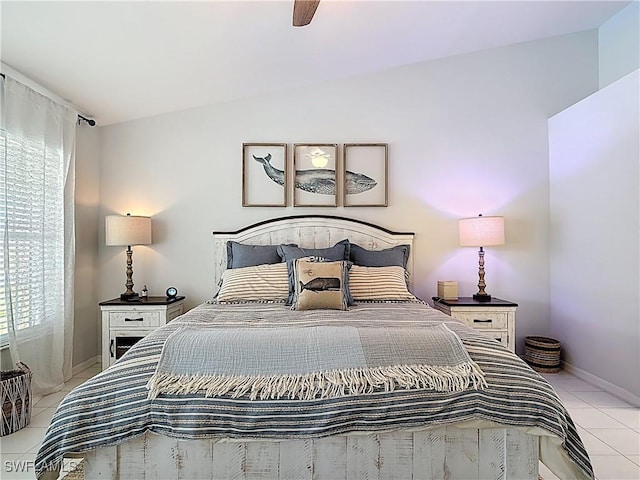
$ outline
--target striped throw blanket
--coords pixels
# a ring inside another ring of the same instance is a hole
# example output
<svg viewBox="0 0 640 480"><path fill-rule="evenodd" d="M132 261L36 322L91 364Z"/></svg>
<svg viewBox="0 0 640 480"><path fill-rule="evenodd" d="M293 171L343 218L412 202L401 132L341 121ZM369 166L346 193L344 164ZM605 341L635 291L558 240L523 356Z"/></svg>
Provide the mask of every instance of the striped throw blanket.
<svg viewBox="0 0 640 480"><path fill-rule="evenodd" d="M479 420L510 427L522 428L539 435L541 460L561 478L592 479L593 473L586 450L569 415L551 386L519 358L494 340L419 302L362 304L345 311L292 311L282 304L203 304L151 333L135 345L112 366L73 390L58 406L36 457L36 474L41 480L58 478L56 471L64 455L120 444L147 432L185 439L300 439L361 432L382 432L450 425ZM381 327L420 330L441 322L457 334L470 357L484 372L487 388L445 392L427 389L398 389L343 397L307 400L283 398L262 400L221 396L206 397L202 392L188 395L161 395L150 401L147 384L156 371L163 347L169 336L184 326L214 325L230 329L269 328L281 332L290 328L329 326Z"/></svg>
<svg viewBox="0 0 640 480"><path fill-rule="evenodd" d="M405 328L338 326L320 326L282 329L266 328L249 329L184 326L167 338L155 373L148 384L150 400L161 394L190 394L204 392L206 397L228 395L234 398L249 396L250 400L284 398L307 400L366 394L382 389L387 392L397 389L430 389L443 392L460 391L470 387L477 388L487 387L482 371L467 353L459 337L443 323L429 325L419 329Z"/></svg>

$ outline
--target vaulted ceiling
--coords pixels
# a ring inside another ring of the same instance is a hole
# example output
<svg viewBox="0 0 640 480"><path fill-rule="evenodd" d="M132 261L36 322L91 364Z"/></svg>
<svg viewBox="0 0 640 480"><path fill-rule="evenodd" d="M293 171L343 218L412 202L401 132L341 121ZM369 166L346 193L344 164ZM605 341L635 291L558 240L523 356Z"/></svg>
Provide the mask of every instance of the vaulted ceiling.
<svg viewBox="0 0 640 480"><path fill-rule="evenodd" d="M312 86L321 82L484 49L596 28L627 5L630 1L428 1L322 0L310 25L303 27L292 27L293 0L164 2L160 1L120 2L71 1L17 2L3 0L1 6L1 58L4 63L66 99L104 125L291 88Z"/></svg>

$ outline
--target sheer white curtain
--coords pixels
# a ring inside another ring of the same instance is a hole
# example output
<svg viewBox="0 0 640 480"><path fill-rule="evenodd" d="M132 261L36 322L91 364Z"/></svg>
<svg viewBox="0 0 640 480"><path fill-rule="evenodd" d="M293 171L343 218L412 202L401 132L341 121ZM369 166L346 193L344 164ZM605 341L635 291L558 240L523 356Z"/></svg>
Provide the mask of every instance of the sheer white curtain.
<svg viewBox="0 0 640 480"><path fill-rule="evenodd" d="M0 340L8 340L13 363L21 361L28 365L34 373L32 384L35 396L60 390L64 382L71 377L73 329L73 280L75 249L74 214L74 190L75 178L74 159L77 112L67 106L59 104L7 76L1 79L0 173L0 241L3 251L0 267Z"/></svg>

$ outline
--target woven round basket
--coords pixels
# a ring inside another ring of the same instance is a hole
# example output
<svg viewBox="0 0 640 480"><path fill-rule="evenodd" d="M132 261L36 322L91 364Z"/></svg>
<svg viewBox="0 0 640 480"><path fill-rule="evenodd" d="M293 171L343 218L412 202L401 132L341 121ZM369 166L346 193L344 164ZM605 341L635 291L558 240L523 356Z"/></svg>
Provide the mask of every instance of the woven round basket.
<svg viewBox="0 0 640 480"><path fill-rule="evenodd" d="M30 423L31 415L31 395L32 397L31 385L32 371L23 363L18 363L16 370L1 371L0 376L0 398L2 406L0 429L0 436L8 435L25 427Z"/></svg>
<svg viewBox="0 0 640 480"><path fill-rule="evenodd" d="M533 336L525 337L525 347L524 360L535 370L544 373L557 373L560 369L560 360L561 346L560 342L552 338Z"/></svg>

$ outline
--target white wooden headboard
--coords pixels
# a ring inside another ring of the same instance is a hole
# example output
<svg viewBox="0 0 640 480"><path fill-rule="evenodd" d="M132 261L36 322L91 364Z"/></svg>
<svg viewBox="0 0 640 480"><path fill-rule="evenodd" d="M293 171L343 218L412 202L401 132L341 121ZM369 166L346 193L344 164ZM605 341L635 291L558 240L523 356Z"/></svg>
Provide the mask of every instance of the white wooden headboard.
<svg viewBox="0 0 640 480"><path fill-rule="evenodd" d="M370 250L380 250L403 244L410 244L410 255L407 263L408 283L411 290L413 286L413 245L414 233L394 232L379 226L362 221L335 216L321 215L309 215L305 216L292 216L273 219L248 226L234 232L213 232L214 240L214 271L216 285L226 267L226 242L230 240L247 244L259 245L289 243L294 243L303 248L327 248L344 239L348 240Z"/></svg>

